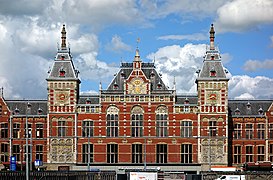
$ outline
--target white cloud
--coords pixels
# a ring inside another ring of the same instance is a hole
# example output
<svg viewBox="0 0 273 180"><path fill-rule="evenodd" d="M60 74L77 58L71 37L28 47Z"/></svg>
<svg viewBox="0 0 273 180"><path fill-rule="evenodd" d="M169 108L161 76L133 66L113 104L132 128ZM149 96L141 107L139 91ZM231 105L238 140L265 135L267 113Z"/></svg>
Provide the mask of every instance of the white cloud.
<svg viewBox="0 0 273 180"><path fill-rule="evenodd" d="M156 18L161 18L171 14L177 14L181 16L182 18L186 19L190 19L194 17L203 18L211 15L215 13L218 8L223 5L226 1L224 0L195 0L194 2L191 0L182 0L184 1L178 0L167 1L147 0L141 0L140 2L140 6L142 11L147 17L151 19Z"/></svg>
<svg viewBox="0 0 273 180"><path fill-rule="evenodd" d="M148 55L147 59L152 59L155 57L156 61L155 62L158 72L162 72L164 82L172 89L173 80L175 76L176 84L176 88L178 92L189 93L196 93L196 88L195 81L196 77L195 73L197 69L201 68L203 57L206 49L206 45L204 44L195 45L191 44L187 44L182 47L178 45L168 46L160 48L157 52Z"/></svg>
<svg viewBox="0 0 273 180"><path fill-rule="evenodd" d="M251 100L255 99L254 96L248 93L244 93L240 95L234 98L234 99L241 100Z"/></svg>
<svg viewBox="0 0 273 180"><path fill-rule="evenodd" d="M111 42L106 45L106 48L111 51L117 52L126 51L131 51L132 49L132 47L128 45L123 42L121 37L117 35L114 35L112 38Z"/></svg>
<svg viewBox="0 0 273 180"><path fill-rule="evenodd" d="M272 99L273 97L273 90L272 92L273 86L273 79L266 77L262 76L250 77L246 75L238 76L233 76L232 77L229 82L229 97L232 98L240 98L248 96L249 97L253 97L256 99Z"/></svg>
<svg viewBox="0 0 273 180"><path fill-rule="evenodd" d="M87 80L91 80L99 82L100 81L109 81L111 77L112 78L114 73L118 71L118 68L114 66L111 66L103 61L97 60L97 52L92 52L88 53L80 54L76 59L75 57L75 61L80 71L80 75L82 79Z"/></svg>
<svg viewBox="0 0 273 180"><path fill-rule="evenodd" d="M261 69L273 69L273 59L270 60L269 59L262 61L254 60L250 60L246 61L243 67L243 68L245 71L249 71L252 72L257 71Z"/></svg>
<svg viewBox="0 0 273 180"><path fill-rule="evenodd" d="M196 41L205 40L209 37L205 35L200 33L195 33L197 34L181 35L169 35L161 36L156 39L161 40L192 40Z"/></svg>
<svg viewBox="0 0 273 180"><path fill-rule="evenodd" d="M217 10L217 14L219 16L217 17L215 25L217 29L217 31L222 32L228 31L237 32L248 30L251 28L254 28L261 24L272 23L273 21L273 1L271 0L233 0L235 1L230 1L228 2Z"/></svg>

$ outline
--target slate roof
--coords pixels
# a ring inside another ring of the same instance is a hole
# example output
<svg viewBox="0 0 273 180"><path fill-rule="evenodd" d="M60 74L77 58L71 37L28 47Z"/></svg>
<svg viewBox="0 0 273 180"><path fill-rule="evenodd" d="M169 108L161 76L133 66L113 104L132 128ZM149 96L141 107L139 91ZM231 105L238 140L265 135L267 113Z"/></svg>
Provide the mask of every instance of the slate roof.
<svg viewBox="0 0 273 180"><path fill-rule="evenodd" d="M44 115L46 116L48 112L47 105L47 100L5 100L7 104L10 111L11 111L13 115L21 115L25 116L27 111L27 104L29 103L31 106L28 111L28 115ZM19 113L16 113L16 109L17 111ZM38 112L39 110L40 112L40 113Z"/></svg>
<svg viewBox="0 0 273 180"><path fill-rule="evenodd" d="M198 98L196 94L196 96L192 95L177 95L175 104L179 105L183 104L187 104L186 102L188 101L188 105L197 105L198 101Z"/></svg>
<svg viewBox="0 0 273 180"><path fill-rule="evenodd" d="M162 92L166 93L167 90L168 92L168 88L162 80L159 73L156 71L154 63L148 63L142 62L141 69L146 78L150 80L151 84L151 92L154 93L159 92L163 93ZM121 63L120 69L118 73L117 73L112 81L105 92L110 92L114 90L114 92L119 92L117 91L123 92L124 90L124 83L128 77L129 77L133 70L133 63ZM158 84L162 85L161 86L161 88L158 88ZM117 90L113 87L118 86Z"/></svg>
<svg viewBox="0 0 273 180"><path fill-rule="evenodd" d="M273 101L271 100L229 100L228 102L229 114L233 116L259 116L264 115L264 112L269 110L269 108ZM238 115L234 113L237 111L239 111Z"/></svg>
<svg viewBox="0 0 273 180"><path fill-rule="evenodd" d="M80 95L78 105L84 104L88 104L93 105L91 104L95 105L99 104L99 95Z"/></svg>

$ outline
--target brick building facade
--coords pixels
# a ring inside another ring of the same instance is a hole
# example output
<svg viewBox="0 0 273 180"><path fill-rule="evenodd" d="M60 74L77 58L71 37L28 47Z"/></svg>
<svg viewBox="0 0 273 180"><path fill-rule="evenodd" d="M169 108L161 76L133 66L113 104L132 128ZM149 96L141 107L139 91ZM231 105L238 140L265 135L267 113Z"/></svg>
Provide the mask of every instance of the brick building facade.
<svg viewBox="0 0 273 180"><path fill-rule="evenodd" d="M221 56L214 44L214 29L212 24L210 31L210 45L205 54L202 68L197 71L198 75L196 79L197 89L197 95L185 95L177 94L175 89L169 89L162 80L153 63L146 63L141 60L138 48L132 62L122 63L119 70L106 90L99 86L99 94L80 95L80 86L79 71L75 69L70 50L66 44L66 31L64 25L61 34L61 46L58 50L47 80L48 92L48 100L6 100L2 95L0 99L0 111L1 137L0 142L1 150L0 154L2 164L8 165L10 155L16 156L18 168L25 169L26 136L28 133L29 155L31 162L38 159L44 161L44 167L51 170L66 166L73 170L86 170L88 166L105 170L160 168L165 171L180 171L192 173L209 169L213 166L241 166L243 162L266 161L273 161L273 113L272 100L228 100L228 78L221 62Z"/></svg>

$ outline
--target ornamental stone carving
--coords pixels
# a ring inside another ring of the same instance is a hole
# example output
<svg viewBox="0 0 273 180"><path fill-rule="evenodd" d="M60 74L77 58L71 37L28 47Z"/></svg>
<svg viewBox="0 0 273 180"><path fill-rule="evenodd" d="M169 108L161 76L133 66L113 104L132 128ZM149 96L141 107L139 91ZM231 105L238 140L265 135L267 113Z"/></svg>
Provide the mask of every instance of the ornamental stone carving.
<svg viewBox="0 0 273 180"><path fill-rule="evenodd" d="M73 139L69 138L65 138L59 139L55 138L51 140L50 147L50 155L49 157L51 162L54 163L73 163L73 158L74 150Z"/></svg>

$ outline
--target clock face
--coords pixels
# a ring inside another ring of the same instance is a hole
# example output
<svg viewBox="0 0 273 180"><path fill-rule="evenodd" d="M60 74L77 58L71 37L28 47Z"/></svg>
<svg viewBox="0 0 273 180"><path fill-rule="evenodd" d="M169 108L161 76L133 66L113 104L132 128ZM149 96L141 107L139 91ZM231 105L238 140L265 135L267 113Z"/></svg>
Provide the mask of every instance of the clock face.
<svg viewBox="0 0 273 180"><path fill-rule="evenodd" d="M69 102L69 93L65 91L59 91L58 93L57 91L55 95L56 99L56 103L62 105L68 104Z"/></svg>
<svg viewBox="0 0 273 180"><path fill-rule="evenodd" d="M219 104L219 101L218 103L219 99L218 96L219 96L217 91L207 91L206 96L206 100L207 104Z"/></svg>

